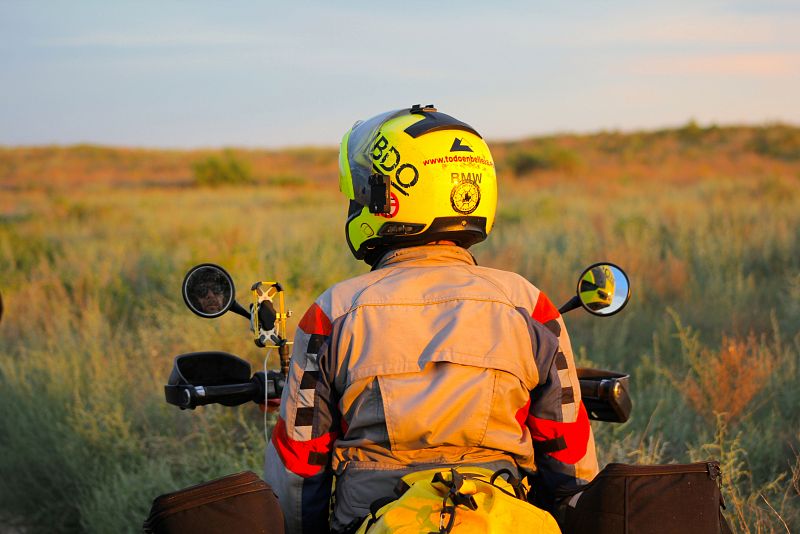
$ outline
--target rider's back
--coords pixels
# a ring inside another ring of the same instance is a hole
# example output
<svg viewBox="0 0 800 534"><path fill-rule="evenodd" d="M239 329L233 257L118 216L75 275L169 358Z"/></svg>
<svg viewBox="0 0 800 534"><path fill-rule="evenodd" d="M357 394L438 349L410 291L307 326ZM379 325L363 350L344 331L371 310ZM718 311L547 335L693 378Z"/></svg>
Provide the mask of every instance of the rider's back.
<svg viewBox="0 0 800 534"><path fill-rule="evenodd" d="M333 286L318 299L319 308L331 321L330 349L319 358L320 372L330 381L332 397L341 416L341 434L334 444L332 466L338 476L335 514L341 523L366 514L372 500L389 494L397 480L408 471L438 465L477 465L534 469L532 437L526 425L531 392L548 379L547 371L558 351L558 336L532 318L540 292L518 274L477 266L467 251L458 247L437 245L403 249L388 254L374 271ZM571 387L567 374L559 388Z"/></svg>

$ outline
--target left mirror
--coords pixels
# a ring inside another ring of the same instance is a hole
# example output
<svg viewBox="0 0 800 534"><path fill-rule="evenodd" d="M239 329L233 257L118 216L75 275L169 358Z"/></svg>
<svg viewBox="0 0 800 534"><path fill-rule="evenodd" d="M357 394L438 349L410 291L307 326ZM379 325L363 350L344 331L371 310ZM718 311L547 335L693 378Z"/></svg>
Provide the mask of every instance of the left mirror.
<svg viewBox="0 0 800 534"><path fill-rule="evenodd" d="M195 266L185 276L182 286L182 294L187 307L196 315L207 318L216 318L227 312L234 305L235 289L231 276L220 266L208 263Z"/></svg>

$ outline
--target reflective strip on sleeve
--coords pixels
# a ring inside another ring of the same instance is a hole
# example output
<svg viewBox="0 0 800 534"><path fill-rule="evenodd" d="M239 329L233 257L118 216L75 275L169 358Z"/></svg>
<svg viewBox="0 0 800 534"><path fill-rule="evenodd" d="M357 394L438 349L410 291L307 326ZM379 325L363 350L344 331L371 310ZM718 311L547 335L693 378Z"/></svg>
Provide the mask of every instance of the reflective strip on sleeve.
<svg viewBox="0 0 800 534"><path fill-rule="evenodd" d="M320 307L315 302L307 311L301 320L298 325L305 333L313 335L316 334L326 336L330 334L332 329L332 325L330 320Z"/></svg>
<svg viewBox="0 0 800 534"><path fill-rule="evenodd" d="M294 440L288 437L285 422L280 417L272 433L272 443L286 469L299 476L306 478L313 476L319 473L327 462L321 463L322 456L327 457L337 436L332 432L307 441Z"/></svg>
<svg viewBox="0 0 800 534"><path fill-rule="evenodd" d="M560 422L529 416L526 422L531 432L535 449L540 442L545 447L543 451L558 461L568 464L575 464L586 455L588 443L590 436L590 425L587 413L584 406L580 403L577 420L571 423ZM556 443L565 446L559 450L553 450ZM558 441L562 438L564 442Z"/></svg>
<svg viewBox="0 0 800 534"><path fill-rule="evenodd" d="M532 315L533 319L541 323L546 325L549 321L557 319L560 315L557 309L543 292L540 292ZM559 332L553 332L557 335L560 335L560 326L559 328Z"/></svg>

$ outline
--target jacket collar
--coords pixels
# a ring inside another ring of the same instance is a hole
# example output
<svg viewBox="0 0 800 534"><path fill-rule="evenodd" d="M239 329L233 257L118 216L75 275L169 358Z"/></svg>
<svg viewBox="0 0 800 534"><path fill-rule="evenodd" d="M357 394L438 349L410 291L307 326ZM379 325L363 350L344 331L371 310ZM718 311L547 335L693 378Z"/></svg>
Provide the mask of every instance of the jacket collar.
<svg viewBox="0 0 800 534"><path fill-rule="evenodd" d="M434 265L459 264L477 265L476 261L469 251L461 247L453 245L425 245L396 249L388 252L374 265L373 270L389 267L434 266Z"/></svg>

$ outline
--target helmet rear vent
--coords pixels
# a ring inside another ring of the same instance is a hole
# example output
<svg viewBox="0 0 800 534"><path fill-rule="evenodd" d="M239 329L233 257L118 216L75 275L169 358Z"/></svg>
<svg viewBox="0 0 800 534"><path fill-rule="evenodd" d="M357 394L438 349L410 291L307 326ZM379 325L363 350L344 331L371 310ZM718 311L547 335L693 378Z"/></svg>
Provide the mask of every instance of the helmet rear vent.
<svg viewBox="0 0 800 534"><path fill-rule="evenodd" d="M412 235L421 232L424 228L425 225L421 224L401 223L387 223L382 226L378 233L379 236L387 236Z"/></svg>

